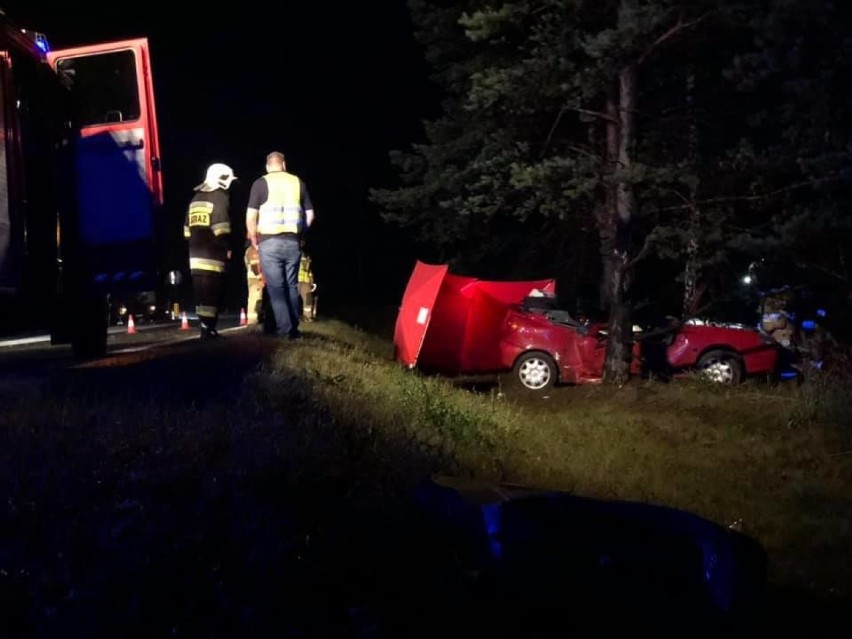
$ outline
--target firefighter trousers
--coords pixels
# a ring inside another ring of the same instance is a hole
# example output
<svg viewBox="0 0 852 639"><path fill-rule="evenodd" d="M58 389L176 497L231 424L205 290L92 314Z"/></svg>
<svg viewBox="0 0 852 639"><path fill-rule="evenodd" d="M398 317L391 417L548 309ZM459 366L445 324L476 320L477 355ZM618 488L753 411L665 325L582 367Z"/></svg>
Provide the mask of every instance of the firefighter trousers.
<svg viewBox="0 0 852 639"><path fill-rule="evenodd" d="M247 288L248 292L247 307L247 320L248 324L257 324L261 313L261 308L264 284L261 278L247 278Z"/></svg>
<svg viewBox="0 0 852 639"><path fill-rule="evenodd" d="M196 304L196 311L200 321L202 330L206 329L215 331L218 321L220 306L223 298L225 279L224 273L220 273L208 271L191 271Z"/></svg>
<svg viewBox="0 0 852 639"><path fill-rule="evenodd" d="M310 321L316 319L315 296L315 288L313 282L299 282L299 290L301 301L300 308L301 314L303 319Z"/></svg>

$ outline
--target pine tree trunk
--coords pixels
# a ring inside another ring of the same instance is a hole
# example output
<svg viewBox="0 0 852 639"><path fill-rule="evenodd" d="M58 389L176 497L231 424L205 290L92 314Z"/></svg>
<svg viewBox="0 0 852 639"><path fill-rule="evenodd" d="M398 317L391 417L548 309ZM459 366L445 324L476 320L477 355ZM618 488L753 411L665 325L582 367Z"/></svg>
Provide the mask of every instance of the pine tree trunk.
<svg viewBox="0 0 852 639"><path fill-rule="evenodd" d="M690 205L687 229L686 260L684 271L684 290L682 312L684 318L692 316L700 306L700 294L698 286L698 265L700 242L700 211L695 202L697 196L694 186L689 194ZM695 168L698 160L698 132L694 108L695 76L695 69L691 67L687 77L687 96L689 124L688 153L690 165Z"/></svg>
<svg viewBox="0 0 852 639"><path fill-rule="evenodd" d="M600 288L600 308L608 312L617 296L617 287L614 283L616 276L616 225L617 213L615 179L617 164L619 137L617 94L614 87L605 105L605 113L607 114L604 156L605 156L603 181L604 186L599 198L596 213L596 221L599 237L603 271Z"/></svg>
<svg viewBox="0 0 852 639"><path fill-rule="evenodd" d="M605 363L604 380L622 385L629 379L632 350L632 326L630 305L626 295L629 279L627 268L629 253L629 234L635 206L635 199L629 173L632 166L630 151L634 137L634 124L636 69L632 64L621 69L618 80L617 137L616 154L618 170L615 176L615 194L613 210L613 220L614 234L611 251L607 260L609 271L606 275L609 292L609 339Z"/></svg>

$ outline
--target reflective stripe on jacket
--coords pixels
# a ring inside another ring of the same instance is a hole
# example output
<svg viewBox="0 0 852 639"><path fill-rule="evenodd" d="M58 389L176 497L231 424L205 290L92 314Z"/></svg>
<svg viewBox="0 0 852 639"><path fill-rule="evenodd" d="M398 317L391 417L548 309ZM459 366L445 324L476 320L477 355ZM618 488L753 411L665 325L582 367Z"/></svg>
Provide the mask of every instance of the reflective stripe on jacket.
<svg viewBox="0 0 852 639"><path fill-rule="evenodd" d="M196 271L203 271L219 273L224 273L226 265L224 261L206 258L196 257L191 256L189 260L190 269Z"/></svg>
<svg viewBox="0 0 852 639"><path fill-rule="evenodd" d="M212 221L212 216L214 209L214 203L199 201L190 203L188 214L188 226L185 227L185 233L188 237L191 232L192 227L196 226L209 228L213 233L217 237L224 234L229 234L231 231L230 221L220 221L216 222Z"/></svg>
<svg viewBox="0 0 852 639"><path fill-rule="evenodd" d="M267 184L268 194L267 200L259 208L257 232L263 235L275 235L283 233L299 234L302 229L301 187L299 177L286 172L275 172L264 175Z"/></svg>

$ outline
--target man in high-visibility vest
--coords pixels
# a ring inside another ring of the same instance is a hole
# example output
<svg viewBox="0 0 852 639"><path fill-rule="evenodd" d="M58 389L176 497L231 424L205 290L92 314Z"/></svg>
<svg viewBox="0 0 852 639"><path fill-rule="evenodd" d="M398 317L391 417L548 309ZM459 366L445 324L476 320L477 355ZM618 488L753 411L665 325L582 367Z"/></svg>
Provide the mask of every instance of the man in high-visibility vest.
<svg viewBox="0 0 852 639"><path fill-rule="evenodd" d="M301 256L301 239L314 220L314 210L304 181L297 176L286 171L285 157L279 152L271 152L266 159L266 174L256 180L251 187L246 214L246 227L251 244L258 249L267 292L276 323L276 332L279 337L294 339L301 337L300 326L298 275Z"/></svg>
<svg viewBox="0 0 852 639"><path fill-rule="evenodd" d="M223 163L209 165L204 182L193 188L196 192L188 206L184 227L184 235L189 245L189 262L196 303L201 339L218 338L217 326L220 306L224 293L226 263L231 257L230 237L231 227L229 212L230 198L228 189L236 178L231 168Z"/></svg>

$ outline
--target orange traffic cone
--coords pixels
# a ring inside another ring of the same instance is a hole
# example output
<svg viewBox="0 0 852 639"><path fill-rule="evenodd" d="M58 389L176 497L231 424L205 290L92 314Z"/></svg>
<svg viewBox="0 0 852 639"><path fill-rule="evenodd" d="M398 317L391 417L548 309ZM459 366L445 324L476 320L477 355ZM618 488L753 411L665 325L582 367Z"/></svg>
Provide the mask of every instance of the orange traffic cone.
<svg viewBox="0 0 852 639"><path fill-rule="evenodd" d="M135 334L136 332L134 319L132 314L128 315L127 333L130 334Z"/></svg>
<svg viewBox="0 0 852 639"><path fill-rule="evenodd" d="M181 315L181 323L180 330L189 330L189 326L188 319L185 311Z"/></svg>
<svg viewBox="0 0 852 639"><path fill-rule="evenodd" d="M247 317L246 313L245 308L241 308L240 315L240 325L242 326L247 325Z"/></svg>

